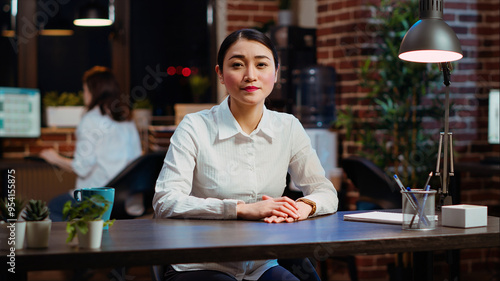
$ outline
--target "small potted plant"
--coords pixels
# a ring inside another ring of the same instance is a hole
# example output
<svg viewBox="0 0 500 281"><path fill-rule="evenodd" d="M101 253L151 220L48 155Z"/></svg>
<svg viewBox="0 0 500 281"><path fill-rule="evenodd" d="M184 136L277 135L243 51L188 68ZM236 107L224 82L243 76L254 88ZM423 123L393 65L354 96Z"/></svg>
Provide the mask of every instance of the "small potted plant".
<svg viewBox="0 0 500 281"><path fill-rule="evenodd" d="M66 242L68 243L72 241L77 235L80 248L100 248L102 236L103 228L105 225L112 226L115 220L103 221L102 216L110 206L111 202L107 200L102 196L97 194L90 197L81 198L83 199L77 202L67 201L63 208L63 216L68 220L66 229L68 236Z"/></svg>
<svg viewBox="0 0 500 281"><path fill-rule="evenodd" d="M1 243L1 249L8 249L13 246L18 250L24 248L25 233L26 229L26 225L25 221L19 221L20 215L25 205L24 200L14 197L7 197L0 200L0 233L7 235L3 237L11 237L11 232L14 231L15 235L15 239L13 240L7 239Z"/></svg>
<svg viewBox="0 0 500 281"><path fill-rule="evenodd" d="M149 125L151 124L152 115L153 107L149 99L145 98L140 100L136 100L133 105L133 114L136 125L138 129L147 130Z"/></svg>
<svg viewBox="0 0 500 281"><path fill-rule="evenodd" d="M79 123L82 116L85 111L83 97L83 92L63 92L59 95L57 91L50 91L43 94L43 104L46 110L46 121L48 127L76 127Z"/></svg>
<svg viewBox="0 0 500 281"><path fill-rule="evenodd" d="M26 222L26 240L28 248L44 248L48 247L48 243L51 230L51 226L52 222L49 218L50 211L45 201L39 200L30 200L26 206L23 216L22 216Z"/></svg>

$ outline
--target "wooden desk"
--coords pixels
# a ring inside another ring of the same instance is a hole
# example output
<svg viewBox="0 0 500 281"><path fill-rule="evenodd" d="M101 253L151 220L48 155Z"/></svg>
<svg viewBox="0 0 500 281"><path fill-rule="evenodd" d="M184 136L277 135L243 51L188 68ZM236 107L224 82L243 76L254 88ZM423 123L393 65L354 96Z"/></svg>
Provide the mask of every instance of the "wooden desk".
<svg viewBox="0 0 500 281"><path fill-rule="evenodd" d="M264 259L304 257L313 257L318 260L323 260L329 257L362 254L373 254L475 248L500 247L500 217L488 217L488 227L466 229L443 227L439 226L433 231L402 231L400 225L379 224L343 221L343 215L350 212L340 212L335 214L294 223L272 224L258 222L234 220L226 221L165 219L161 220L140 219L116 221L114 226L103 234L102 248L97 250L78 249L74 244L66 244L65 223L53 223L48 249L28 249L17 251L15 257L16 271L45 270L81 268L105 268L123 266L138 266L158 264ZM9 261L8 251L0 251L0 263L5 264Z"/></svg>

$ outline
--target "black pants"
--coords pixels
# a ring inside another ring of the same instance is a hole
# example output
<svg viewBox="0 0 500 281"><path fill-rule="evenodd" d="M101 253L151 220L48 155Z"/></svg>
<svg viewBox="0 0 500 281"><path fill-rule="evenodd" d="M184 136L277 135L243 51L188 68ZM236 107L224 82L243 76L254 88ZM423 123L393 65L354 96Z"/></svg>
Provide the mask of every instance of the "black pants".
<svg viewBox="0 0 500 281"><path fill-rule="evenodd" d="M257 281L318 281L320 280L314 268L309 259L285 259L277 261L280 265L268 269ZM200 280L209 281L236 281L234 277L222 272L210 270L205 270L182 272L176 272L170 265L166 269L164 276L164 281L196 281Z"/></svg>

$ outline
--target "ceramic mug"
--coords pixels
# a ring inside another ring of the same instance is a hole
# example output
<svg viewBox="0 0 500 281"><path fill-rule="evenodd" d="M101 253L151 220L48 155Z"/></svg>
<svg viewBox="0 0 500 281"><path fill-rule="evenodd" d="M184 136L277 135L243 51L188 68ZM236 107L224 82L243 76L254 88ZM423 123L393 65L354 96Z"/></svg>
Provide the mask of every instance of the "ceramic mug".
<svg viewBox="0 0 500 281"><path fill-rule="evenodd" d="M96 194L103 196L105 200L109 201L110 205L108 209L103 215L102 217L103 221L108 221L110 218L111 213L113 205L115 192L114 188L110 187L94 187L92 188L86 188L76 189L74 192L74 197L76 201L81 201L83 198L90 197ZM105 226L104 229L108 229L108 226Z"/></svg>

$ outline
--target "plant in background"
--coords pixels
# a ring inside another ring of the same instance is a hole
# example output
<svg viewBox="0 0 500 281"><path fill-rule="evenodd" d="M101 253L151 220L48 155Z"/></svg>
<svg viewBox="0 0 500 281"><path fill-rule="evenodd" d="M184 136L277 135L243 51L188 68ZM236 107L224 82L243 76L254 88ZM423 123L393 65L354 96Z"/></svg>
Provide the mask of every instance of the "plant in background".
<svg viewBox="0 0 500 281"><path fill-rule="evenodd" d="M438 149L422 126L422 118L427 117L436 119L442 117L442 111L438 106L438 100L433 101L432 105L423 106L421 100L439 76L439 71L431 65L401 61L398 57L400 43L410 26L418 20L419 2L415 0L405 1L381 0L380 6L373 6L376 12L373 25L375 29L376 48L374 56L365 61L360 70L361 86L370 90L366 98L373 104L373 115L366 119L356 115L350 108L340 113L336 122L336 126L347 128L346 138L354 137L362 146L360 154L384 169L391 175L397 171L405 184L419 187L423 185L429 172L433 169ZM351 132L357 132L354 136Z"/></svg>
<svg viewBox="0 0 500 281"><path fill-rule="evenodd" d="M83 98L83 92L81 91L77 92L79 93L69 92L63 92L59 95L57 91L49 91L44 94L43 98L43 102L44 106L82 106L84 105Z"/></svg>
<svg viewBox="0 0 500 281"><path fill-rule="evenodd" d="M48 218L48 217L50 213L49 209L45 201L39 200L35 200L31 200L30 199L22 216L25 220L26 221L42 221Z"/></svg>
<svg viewBox="0 0 500 281"><path fill-rule="evenodd" d="M198 75L200 74L194 74L196 75L191 75L189 79L189 84L193 97L193 101L196 102L200 102L202 97L209 88L210 86L210 80L208 76Z"/></svg>
<svg viewBox="0 0 500 281"><path fill-rule="evenodd" d="M16 198L17 197L7 197L3 199L0 199L0 217L2 221L7 222L10 220L18 219L25 205L25 204L24 200Z"/></svg>
<svg viewBox="0 0 500 281"><path fill-rule="evenodd" d="M152 109L153 107L149 99L145 98L144 99L138 100L136 100L133 104L133 109Z"/></svg>
<svg viewBox="0 0 500 281"><path fill-rule="evenodd" d="M278 6L279 10L287 10L291 9L292 0L279 0Z"/></svg>
<svg viewBox="0 0 500 281"><path fill-rule="evenodd" d="M66 229L68 236L66 242L68 243L72 241L78 230L83 234L88 233L88 226L87 222L102 220L103 215L111 205L111 202L107 201L102 195L94 195L93 196L84 198L82 200L75 203L71 201L66 202L63 208L63 216L68 220ZM113 226L114 220L105 221L103 225Z"/></svg>

